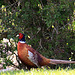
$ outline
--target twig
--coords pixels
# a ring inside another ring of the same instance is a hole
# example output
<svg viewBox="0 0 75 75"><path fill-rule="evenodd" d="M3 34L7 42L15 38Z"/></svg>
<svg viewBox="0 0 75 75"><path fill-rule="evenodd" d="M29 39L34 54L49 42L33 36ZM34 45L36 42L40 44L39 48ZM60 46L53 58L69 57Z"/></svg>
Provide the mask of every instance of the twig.
<svg viewBox="0 0 75 75"><path fill-rule="evenodd" d="M17 3L19 1L16 1L16 2L12 4L2 8L0 8L0 10L10 7Z"/></svg>

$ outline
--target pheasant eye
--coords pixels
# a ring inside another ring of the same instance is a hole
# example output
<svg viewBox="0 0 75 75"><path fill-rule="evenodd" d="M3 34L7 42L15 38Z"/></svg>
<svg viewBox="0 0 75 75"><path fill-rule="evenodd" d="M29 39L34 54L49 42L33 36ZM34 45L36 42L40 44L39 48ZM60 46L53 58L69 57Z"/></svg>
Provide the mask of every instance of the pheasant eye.
<svg viewBox="0 0 75 75"><path fill-rule="evenodd" d="M21 33L19 33L19 39L22 39L23 38L23 34Z"/></svg>

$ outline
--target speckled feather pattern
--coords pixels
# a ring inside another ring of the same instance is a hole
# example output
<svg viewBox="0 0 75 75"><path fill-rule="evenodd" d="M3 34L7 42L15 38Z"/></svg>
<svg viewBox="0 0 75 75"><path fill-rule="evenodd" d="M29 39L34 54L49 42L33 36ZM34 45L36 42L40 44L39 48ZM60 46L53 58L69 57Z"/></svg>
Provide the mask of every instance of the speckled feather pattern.
<svg viewBox="0 0 75 75"><path fill-rule="evenodd" d="M25 62L25 65L32 67L36 67L41 66L48 65L50 61L50 59L48 59L43 56L36 51L31 47L25 43L20 43L19 41L17 46L18 54L18 55L20 59L24 64Z"/></svg>

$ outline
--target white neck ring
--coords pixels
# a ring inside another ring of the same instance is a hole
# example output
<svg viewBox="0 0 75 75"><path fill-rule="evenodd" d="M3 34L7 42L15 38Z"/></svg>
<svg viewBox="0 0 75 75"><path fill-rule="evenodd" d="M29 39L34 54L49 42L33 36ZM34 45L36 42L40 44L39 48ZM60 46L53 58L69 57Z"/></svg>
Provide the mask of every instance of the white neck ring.
<svg viewBox="0 0 75 75"><path fill-rule="evenodd" d="M27 43L24 41L18 41L21 43Z"/></svg>

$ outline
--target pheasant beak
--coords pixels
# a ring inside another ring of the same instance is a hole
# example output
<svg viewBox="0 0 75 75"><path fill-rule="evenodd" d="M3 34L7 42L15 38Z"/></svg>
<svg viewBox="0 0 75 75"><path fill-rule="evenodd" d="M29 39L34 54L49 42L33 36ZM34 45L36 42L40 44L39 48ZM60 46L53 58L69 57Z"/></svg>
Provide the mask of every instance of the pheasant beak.
<svg viewBox="0 0 75 75"><path fill-rule="evenodd" d="M16 35L16 37L19 37L19 35Z"/></svg>

